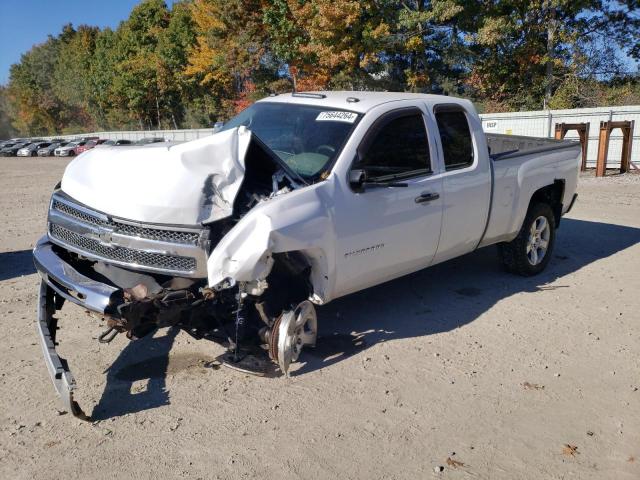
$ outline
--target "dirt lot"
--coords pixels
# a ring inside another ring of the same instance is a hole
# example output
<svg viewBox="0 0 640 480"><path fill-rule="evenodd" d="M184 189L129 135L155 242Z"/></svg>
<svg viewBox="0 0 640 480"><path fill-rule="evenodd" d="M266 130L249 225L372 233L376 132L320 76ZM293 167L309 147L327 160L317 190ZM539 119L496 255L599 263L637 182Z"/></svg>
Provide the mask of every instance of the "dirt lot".
<svg viewBox="0 0 640 480"><path fill-rule="evenodd" d="M317 350L302 354L303 363L290 378L258 378L220 367L216 359L224 350L215 344L195 341L182 332L161 330L154 337L131 343L122 336L106 347L95 340L101 330L98 322L74 306L65 306L61 315L60 350L67 357L79 385L79 403L98 420L93 423L81 422L61 410L43 363L35 329L37 277L31 264L30 250L44 230L48 195L61 176L66 160L1 158L0 185L0 316L4 340L0 345L0 478L145 478L465 479L638 479L640 471L640 177L581 178L579 202L560 228L554 259L545 273L529 280L501 272L493 247L332 303L318 311L321 336Z"/></svg>

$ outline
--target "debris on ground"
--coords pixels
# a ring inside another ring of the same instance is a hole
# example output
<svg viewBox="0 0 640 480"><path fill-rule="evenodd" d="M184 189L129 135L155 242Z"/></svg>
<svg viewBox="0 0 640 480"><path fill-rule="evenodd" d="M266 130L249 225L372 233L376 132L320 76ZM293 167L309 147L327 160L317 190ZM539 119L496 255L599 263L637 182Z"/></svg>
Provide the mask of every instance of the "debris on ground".
<svg viewBox="0 0 640 480"><path fill-rule="evenodd" d="M567 444L565 444L562 451L563 455L570 456L574 457L575 456L581 452L577 452L578 448L578 447L573 445Z"/></svg>
<svg viewBox="0 0 640 480"><path fill-rule="evenodd" d="M524 381L526 382L523 383L523 387L528 390L544 390L545 386L544 385L536 384Z"/></svg>
<svg viewBox="0 0 640 480"><path fill-rule="evenodd" d="M447 465L448 465L454 468L463 467L466 465L462 462L455 460L450 457L447 457L446 461Z"/></svg>

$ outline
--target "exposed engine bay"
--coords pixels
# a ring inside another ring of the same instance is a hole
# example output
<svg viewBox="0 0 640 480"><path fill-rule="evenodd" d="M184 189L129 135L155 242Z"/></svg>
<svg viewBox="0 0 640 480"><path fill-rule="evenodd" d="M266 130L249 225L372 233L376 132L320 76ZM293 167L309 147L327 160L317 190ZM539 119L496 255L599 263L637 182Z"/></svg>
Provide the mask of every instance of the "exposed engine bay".
<svg viewBox="0 0 640 480"><path fill-rule="evenodd" d="M274 254L272 270L263 282L262 290L258 296L247 290L247 284L228 281L213 288L205 286L205 281L138 273L98 262L94 263L78 258L69 260L77 268L93 269L94 273L86 272L88 276L103 275L111 283L121 288L122 296L114 300L115 308L104 316L108 329L98 338L101 343L108 343L119 333L124 333L132 341L154 332L158 328L178 326L195 338L214 340L226 346L229 352L224 361L239 365L247 354L255 356L261 347L278 366L283 373L287 374L291 363L296 361L304 345L315 345L317 326L313 304L307 300L311 287L309 280L310 264L298 253ZM263 372L250 371L259 374Z"/></svg>

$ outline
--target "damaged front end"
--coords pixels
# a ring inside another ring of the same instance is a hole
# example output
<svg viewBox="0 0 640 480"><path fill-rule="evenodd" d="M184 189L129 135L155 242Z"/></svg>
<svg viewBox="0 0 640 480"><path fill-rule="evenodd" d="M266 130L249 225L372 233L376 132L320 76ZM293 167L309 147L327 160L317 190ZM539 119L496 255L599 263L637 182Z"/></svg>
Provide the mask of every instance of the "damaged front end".
<svg viewBox="0 0 640 480"><path fill-rule="evenodd" d="M52 196L48 219L48 232L34 248L34 263L42 278L39 300L38 324L43 351L52 380L67 409L80 418L87 418L73 398L75 383L66 363L56 352L57 312L67 300L101 316L108 327L98 339L106 344L121 332L134 341L162 327L179 326L195 338L215 340L228 347L227 362L241 368L244 356L264 352L286 373L304 345L314 345L318 327L313 304L308 300L314 294L312 268L317 260L297 249L277 244L264 228L245 236L238 246L239 222L257 206L297 189L302 183L263 144L246 130L238 129L199 141L167 148L125 152L109 159L94 159L89 152L69 165L60 187ZM156 184L150 189L146 180L142 186L135 176L155 171ZM157 174L158 163L174 172ZM116 191L104 190L109 181L110 177ZM189 182L199 182L200 189L188 188ZM263 224L268 217L256 215L256 222ZM246 252L252 237L255 244ZM164 196L155 192L167 188ZM133 176L122 176L128 170Z"/></svg>

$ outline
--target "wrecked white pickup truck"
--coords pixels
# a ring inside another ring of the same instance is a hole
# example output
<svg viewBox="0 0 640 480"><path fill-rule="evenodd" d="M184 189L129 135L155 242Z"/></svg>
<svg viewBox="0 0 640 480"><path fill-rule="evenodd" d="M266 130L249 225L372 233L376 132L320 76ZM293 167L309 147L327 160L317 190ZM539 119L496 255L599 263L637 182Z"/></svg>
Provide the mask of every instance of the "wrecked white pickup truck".
<svg viewBox="0 0 640 480"><path fill-rule="evenodd" d="M524 275L537 274L549 263L558 224L575 200L581 147L575 142L502 135L485 135L471 102L450 97L404 93L320 92L274 95L249 107L212 136L183 144L93 149L70 162L51 199L46 234L34 249L34 262L42 278L39 300L39 330L46 363L58 393L72 414L85 416L73 398L75 383L66 363L56 352L56 312L68 300L105 318L108 328L99 338L105 343L121 331L134 340L164 326L178 326L196 338L218 339L229 348L228 362L240 364L247 351L261 349L286 373L304 346L316 344L317 324L314 306L496 243L507 270Z"/></svg>

